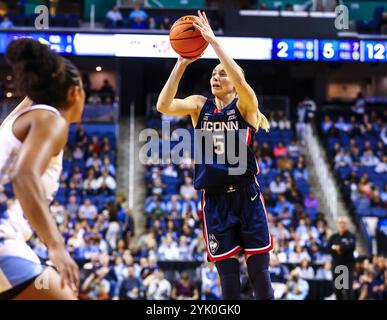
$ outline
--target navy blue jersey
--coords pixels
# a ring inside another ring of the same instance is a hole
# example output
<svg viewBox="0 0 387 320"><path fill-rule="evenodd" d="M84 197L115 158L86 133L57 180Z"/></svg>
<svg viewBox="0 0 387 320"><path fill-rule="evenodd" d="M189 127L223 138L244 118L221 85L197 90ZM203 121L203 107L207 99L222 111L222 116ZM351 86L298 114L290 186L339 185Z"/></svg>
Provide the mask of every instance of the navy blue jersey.
<svg viewBox="0 0 387 320"><path fill-rule="evenodd" d="M246 122L240 113L237 107L237 97L231 103L222 109L217 108L213 99L208 99L201 110L195 130L195 178L194 185L197 190L201 189L222 187L226 187L232 185L236 185L245 180L247 176L251 177L259 173L259 168L252 148L253 140L253 136L256 129ZM210 155L206 146L208 135L212 135ZM229 158L230 153L235 155L237 159L241 155L245 155L236 164L234 159ZM230 174L230 169L238 168L239 175ZM207 137L199 136L204 133ZM246 148L243 151L239 148Z"/></svg>

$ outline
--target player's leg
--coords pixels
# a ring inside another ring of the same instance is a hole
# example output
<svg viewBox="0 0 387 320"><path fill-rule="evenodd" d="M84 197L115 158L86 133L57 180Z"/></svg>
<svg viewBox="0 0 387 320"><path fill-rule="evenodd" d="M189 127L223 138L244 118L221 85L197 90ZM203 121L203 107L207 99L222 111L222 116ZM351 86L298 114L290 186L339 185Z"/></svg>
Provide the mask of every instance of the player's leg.
<svg viewBox="0 0 387 320"><path fill-rule="evenodd" d="M215 265L218 271L219 276L221 284L222 296L224 300L239 300L241 292L240 273L240 266L237 254L236 256L223 260L215 262Z"/></svg>
<svg viewBox="0 0 387 320"><path fill-rule="evenodd" d="M61 287L61 280L59 275L54 269L50 268L46 268L41 275L40 275L25 289L14 298L14 300L76 300L77 298L74 294L72 290L67 286Z"/></svg>
<svg viewBox="0 0 387 320"><path fill-rule="evenodd" d="M248 271L248 275L254 292L256 300L274 300L274 291L272 287L270 278L269 267L270 254L268 252L261 254L245 255L246 262Z"/></svg>
<svg viewBox="0 0 387 320"><path fill-rule="evenodd" d="M214 262L218 272L221 284L223 299L228 300L240 299L241 286L240 279L240 267L238 259L238 254L241 249L239 242L237 229L234 225L234 220L229 218L230 207L232 202L231 195L214 195L204 194L202 205L203 211L203 230L206 243L208 260Z"/></svg>
<svg viewBox="0 0 387 320"><path fill-rule="evenodd" d="M265 300L274 299L274 292L271 283L269 269L270 256L269 252L272 248L272 240L269 232L266 211L263 197L260 191L259 185L256 183L251 185L241 197L241 222L242 220L241 231L242 247L243 247L246 260L248 274L255 296L256 300Z"/></svg>

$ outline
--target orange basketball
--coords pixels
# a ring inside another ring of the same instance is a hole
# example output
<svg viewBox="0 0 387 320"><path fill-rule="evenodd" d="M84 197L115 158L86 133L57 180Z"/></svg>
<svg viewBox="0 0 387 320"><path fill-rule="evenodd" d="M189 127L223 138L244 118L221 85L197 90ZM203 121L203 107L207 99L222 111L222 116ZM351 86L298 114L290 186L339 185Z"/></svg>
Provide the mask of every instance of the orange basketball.
<svg viewBox="0 0 387 320"><path fill-rule="evenodd" d="M197 57L208 47L208 43L202 36L199 30L193 26L194 16L190 15L182 17L175 22L172 26L170 30L170 39L171 45L175 52L185 58L192 58Z"/></svg>

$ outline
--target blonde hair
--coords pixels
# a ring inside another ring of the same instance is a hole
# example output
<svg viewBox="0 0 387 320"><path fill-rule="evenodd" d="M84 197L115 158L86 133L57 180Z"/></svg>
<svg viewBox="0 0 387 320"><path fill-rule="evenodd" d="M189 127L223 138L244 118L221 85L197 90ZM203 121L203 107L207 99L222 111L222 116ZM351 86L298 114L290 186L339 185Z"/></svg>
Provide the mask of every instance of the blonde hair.
<svg viewBox="0 0 387 320"><path fill-rule="evenodd" d="M257 130L262 129L268 132L270 128L270 125L268 120L264 114L260 112L259 108L257 111L257 126L256 124Z"/></svg>
<svg viewBox="0 0 387 320"><path fill-rule="evenodd" d="M257 108L257 121L256 126L257 130L262 129L268 132L270 128L270 125L268 120L264 114L260 112L259 108ZM238 65L238 66L245 77L245 72L243 68ZM235 97L238 97L238 95L235 91ZM235 88L233 89L235 90Z"/></svg>

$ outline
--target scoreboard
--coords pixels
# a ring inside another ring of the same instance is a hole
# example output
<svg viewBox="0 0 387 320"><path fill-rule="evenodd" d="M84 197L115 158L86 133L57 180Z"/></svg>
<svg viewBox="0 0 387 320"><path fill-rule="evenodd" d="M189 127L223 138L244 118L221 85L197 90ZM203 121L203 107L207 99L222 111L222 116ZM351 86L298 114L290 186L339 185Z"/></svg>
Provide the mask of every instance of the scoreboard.
<svg viewBox="0 0 387 320"><path fill-rule="evenodd" d="M289 60L345 62L387 62L387 40L382 40L378 41L374 40L341 40L297 39L273 39L272 60Z"/></svg>
<svg viewBox="0 0 387 320"><path fill-rule="evenodd" d="M318 61L350 61L355 62L360 61L361 56L360 53L360 41L350 41L344 40L346 41L332 40L318 40Z"/></svg>
<svg viewBox="0 0 387 320"><path fill-rule="evenodd" d="M316 57L315 51L316 45L316 40L310 39L273 39L273 47L272 58L275 60L291 60L310 61L314 61Z"/></svg>
<svg viewBox="0 0 387 320"><path fill-rule="evenodd" d="M277 60L323 62L387 62L387 39L375 40L321 39L302 39L243 37L229 37L219 36L219 40L235 59L246 60ZM22 37L32 38L48 45L51 49L63 54L86 56L109 56L155 58L177 58L176 54L171 48L168 35L144 34L76 33L71 34L42 32L0 32L0 54L5 53L6 48L12 40ZM203 59L218 59L210 45L203 55Z"/></svg>

